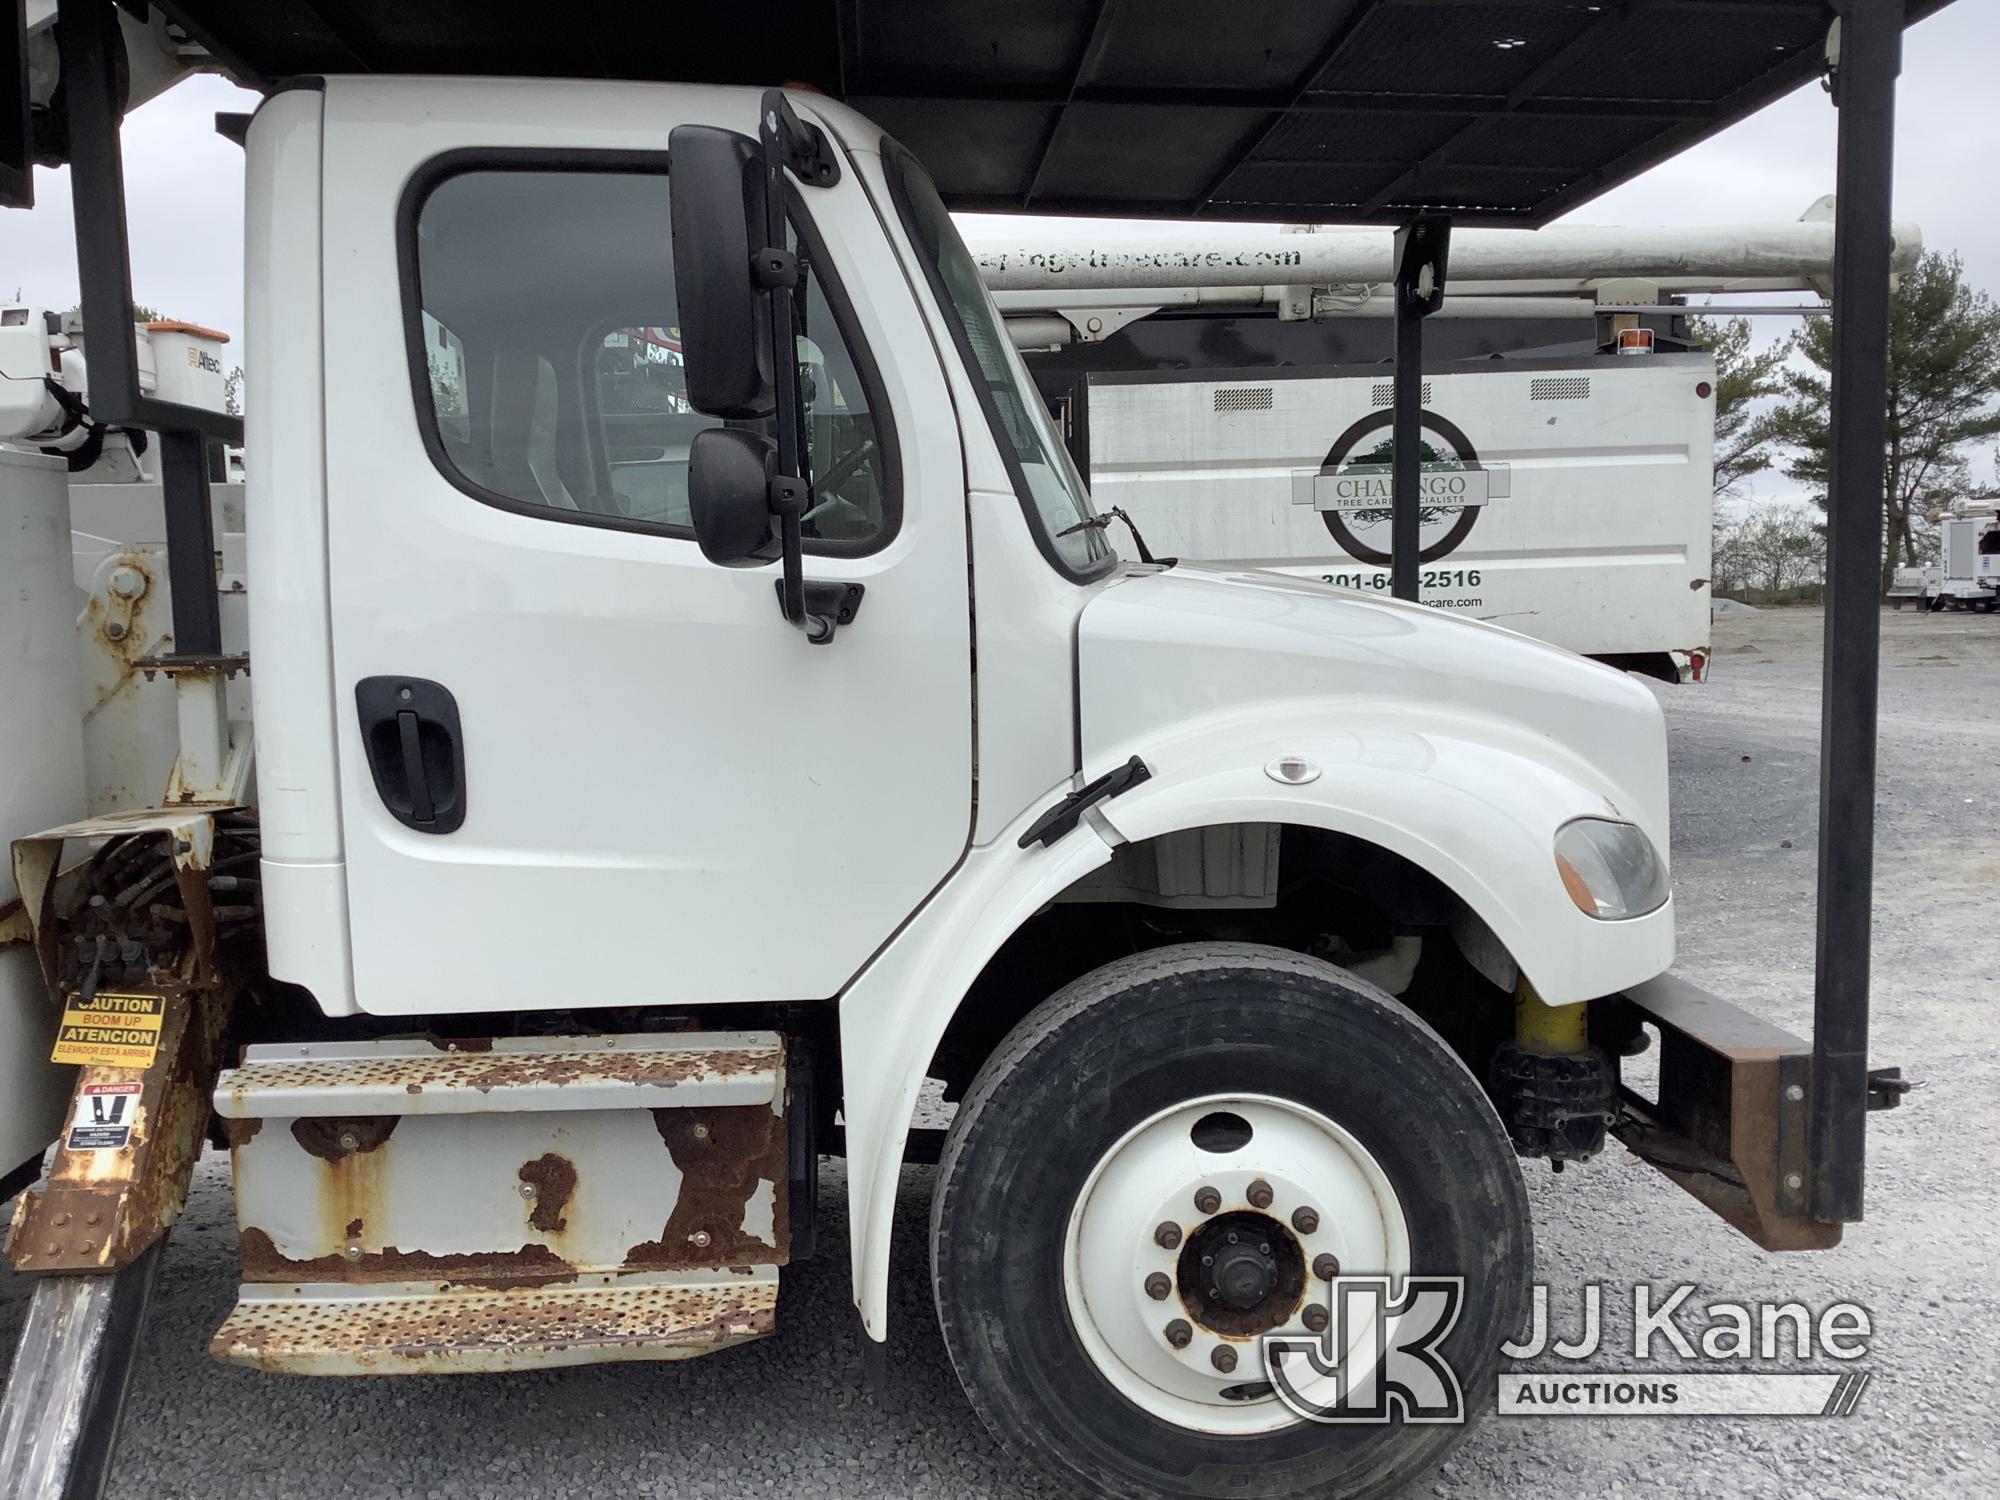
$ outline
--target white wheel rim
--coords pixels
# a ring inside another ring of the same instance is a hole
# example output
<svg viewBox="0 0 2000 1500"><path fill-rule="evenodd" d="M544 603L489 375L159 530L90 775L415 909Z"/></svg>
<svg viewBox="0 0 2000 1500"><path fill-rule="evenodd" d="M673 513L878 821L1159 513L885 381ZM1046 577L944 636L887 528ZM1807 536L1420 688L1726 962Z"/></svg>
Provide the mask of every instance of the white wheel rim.
<svg viewBox="0 0 2000 1500"><path fill-rule="evenodd" d="M1266 1216L1296 1244L1308 1269L1298 1305L1268 1332L1308 1339L1306 1308L1327 1303L1327 1285L1309 1270L1322 1253L1337 1257L1341 1275L1387 1275L1397 1282L1410 1270L1409 1230L1396 1193L1374 1156L1337 1122L1292 1101L1261 1095L1214 1095L1179 1103L1132 1128L1101 1157L1083 1186L1070 1215L1064 1245L1064 1292L1071 1322L1093 1366L1121 1395L1153 1416L1195 1432L1236 1435L1271 1432L1302 1420L1267 1388L1260 1336L1218 1333L1182 1296L1178 1277L1182 1253L1203 1225L1224 1214L1252 1212L1248 1191L1260 1180L1273 1190ZM1238 1116L1251 1126L1250 1140L1230 1152L1206 1151L1191 1138L1196 1123L1217 1112ZM1374 1317L1356 1320L1344 1352L1350 1381L1365 1373L1376 1349ZM1334 1376L1296 1382L1307 1401L1332 1405ZM1193 1334L1184 1348L1173 1348L1165 1329L1178 1318ZM1174 1284L1164 1301L1148 1295L1147 1278L1162 1273ZM1319 1216L1310 1234L1292 1228L1292 1216L1304 1206ZM1165 1249L1155 1237L1164 1222L1179 1226L1181 1245ZM1213 1188L1221 1201L1212 1214L1197 1209L1196 1193ZM1217 1369L1213 1356L1224 1345L1238 1356L1234 1371Z"/></svg>

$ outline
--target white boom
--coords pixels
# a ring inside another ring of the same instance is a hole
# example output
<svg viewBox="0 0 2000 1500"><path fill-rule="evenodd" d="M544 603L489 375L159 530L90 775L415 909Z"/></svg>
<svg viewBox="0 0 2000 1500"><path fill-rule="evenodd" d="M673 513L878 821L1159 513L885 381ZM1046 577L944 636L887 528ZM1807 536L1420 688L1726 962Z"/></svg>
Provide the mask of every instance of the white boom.
<svg viewBox="0 0 2000 1500"><path fill-rule="evenodd" d="M1384 230L1330 228L1249 235L1205 233L1171 241L1099 235L1041 242L973 237L971 247L988 286L996 292L1086 291L1247 285L1362 285L1391 280L1392 232ZM1452 282L1571 282L1578 293L1607 278L1729 280L1831 275L1834 231L1830 218L1789 223L1637 227L1566 225L1539 230L1467 229L1453 234L1450 256ZM1893 265L1898 273L1913 268L1923 245L1916 225L1897 224Z"/></svg>
<svg viewBox="0 0 2000 1500"><path fill-rule="evenodd" d="M1282 321L1392 316L1388 287L1392 235L1389 231L1333 226L1288 226L1276 233L1204 233L1172 241L1106 224L1101 232L1033 242L971 230L967 240L1019 347L1032 350L1102 340L1139 319L1170 308L1274 309ZM1818 199L1797 222L1637 227L1563 225L1541 230L1464 230L1453 236L1445 316L1482 318L1586 319L1610 307L1639 312L1691 294L1831 292L1833 199ZM1922 254L1922 231L1915 224L1894 225L1893 275L1912 269Z"/></svg>

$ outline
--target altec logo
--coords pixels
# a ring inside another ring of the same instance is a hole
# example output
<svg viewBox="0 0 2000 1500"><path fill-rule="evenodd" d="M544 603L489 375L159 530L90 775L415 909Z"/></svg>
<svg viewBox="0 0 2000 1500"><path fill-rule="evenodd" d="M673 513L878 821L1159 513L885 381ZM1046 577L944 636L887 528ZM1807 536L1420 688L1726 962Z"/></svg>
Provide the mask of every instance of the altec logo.
<svg viewBox="0 0 2000 1500"><path fill-rule="evenodd" d="M1854 1360L1865 1356L1872 1322L1865 1308L1844 1301L1815 1312L1799 1303L1755 1304L1720 1302L1691 1308L1692 1285L1661 1292L1643 1283L1631 1288L1631 1359L1696 1361L1696 1368L1510 1370L1498 1375L1495 1404L1502 1415L1850 1415L1873 1378L1866 1372L1698 1368L1701 1361L1757 1364L1771 1361ZM1411 1276L1392 1286L1386 1277L1342 1277L1330 1286L1329 1325L1319 1336L1271 1335L1261 1341L1268 1381L1285 1406L1309 1422L1463 1422L1467 1400L1443 1349L1468 1296L1464 1279ZM1501 1346L1508 1359L1588 1360L1603 1348L1603 1286L1584 1286L1579 1336L1571 1341L1551 1338L1547 1287L1536 1286L1527 1338Z"/></svg>

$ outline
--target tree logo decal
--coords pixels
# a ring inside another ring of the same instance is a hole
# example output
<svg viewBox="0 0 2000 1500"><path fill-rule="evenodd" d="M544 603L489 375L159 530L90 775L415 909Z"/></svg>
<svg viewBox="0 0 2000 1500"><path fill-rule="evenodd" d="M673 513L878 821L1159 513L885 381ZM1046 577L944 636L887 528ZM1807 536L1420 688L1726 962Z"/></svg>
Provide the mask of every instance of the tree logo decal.
<svg viewBox="0 0 2000 1500"><path fill-rule="evenodd" d="M1340 549L1361 562L1384 566L1390 565L1392 511L1393 411L1382 410L1356 421L1334 442L1318 470L1295 474L1293 503L1313 505ZM1508 495L1507 466L1483 464L1462 429L1427 409L1420 414L1420 560L1427 563L1445 557L1462 545L1490 500Z"/></svg>

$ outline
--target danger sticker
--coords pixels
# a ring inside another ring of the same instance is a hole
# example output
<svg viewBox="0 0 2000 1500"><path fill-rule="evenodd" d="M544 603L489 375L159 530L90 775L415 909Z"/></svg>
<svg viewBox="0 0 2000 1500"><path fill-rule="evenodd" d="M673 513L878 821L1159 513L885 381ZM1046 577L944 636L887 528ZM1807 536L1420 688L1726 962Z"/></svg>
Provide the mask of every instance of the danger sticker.
<svg viewBox="0 0 2000 1500"><path fill-rule="evenodd" d="M55 1063L123 1067L145 1067L152 1062L159 1040L165 1004L163 995L101 993L90 997L72 996L67 1001L51 1058Z"/></svg>
<svg viewBox="0 0 2000 1500"><path fill-rule="evenodd" d="M87 1084L76 1097L74 1112L66 1140L66 1149L73 1151L93 1151L118 1149L128 1145L142 1085L133 1083Z"/></svg>

